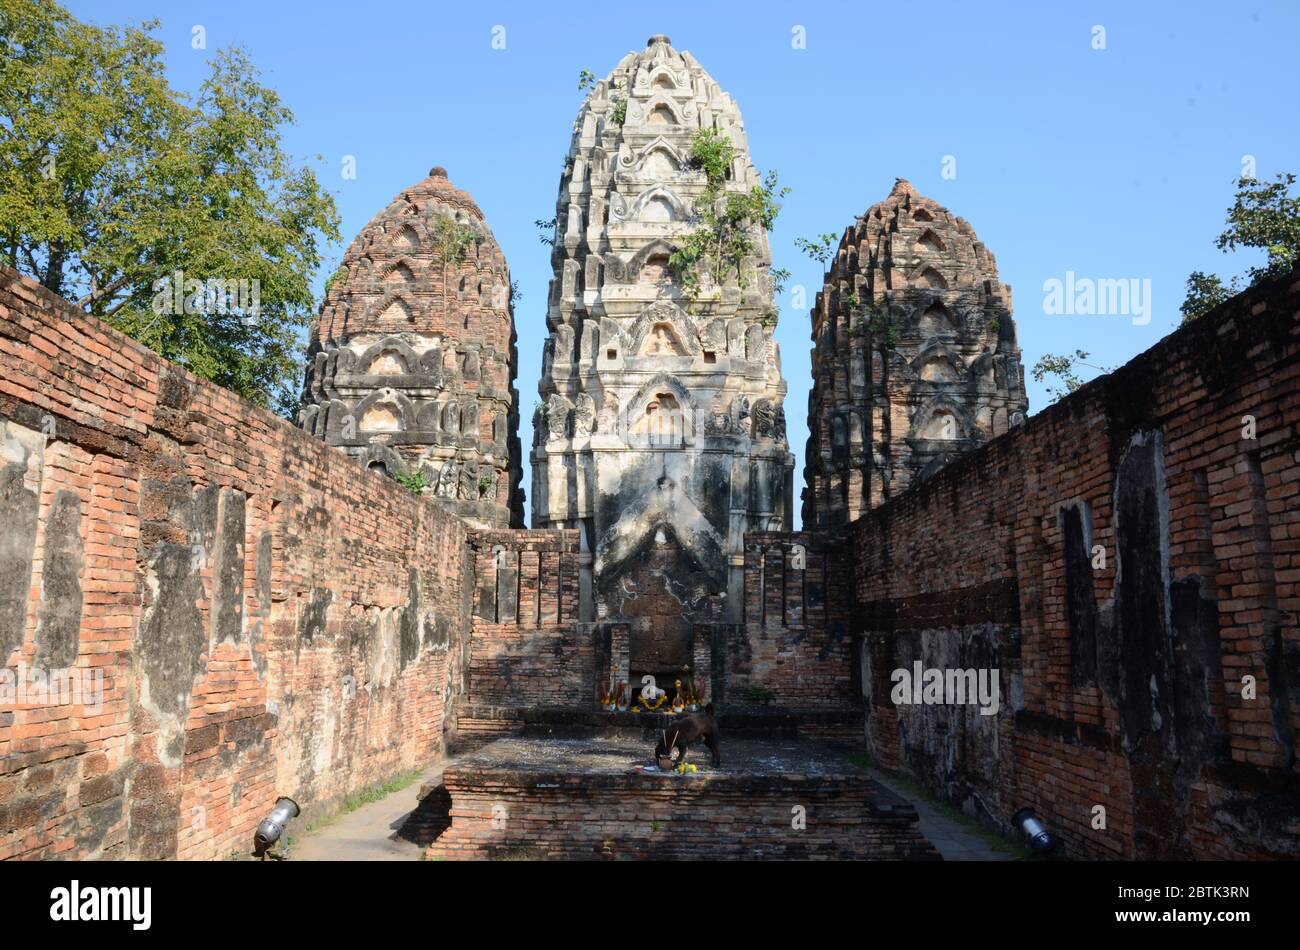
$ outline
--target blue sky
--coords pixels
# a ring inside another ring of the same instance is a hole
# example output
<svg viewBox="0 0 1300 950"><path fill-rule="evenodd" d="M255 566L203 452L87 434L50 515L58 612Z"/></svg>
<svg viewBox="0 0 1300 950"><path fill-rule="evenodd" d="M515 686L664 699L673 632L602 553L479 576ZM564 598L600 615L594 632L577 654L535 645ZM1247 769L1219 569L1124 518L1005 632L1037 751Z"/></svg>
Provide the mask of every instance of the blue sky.
<svg viewBox="0 0 1300 950"><path fill-rule="evenodd" d="M790 295L802 284L811 303L822 269L795 250L794 238L841 230L902 178L969 221L997 259L1002 280L1011 285L1026 374L1042 353L1085 349L1099 364L1120 365L1175 328L1187 273L1195 269L1239 274L1259 257L1221 254L1213 246L1247 156L1254 156L1258 178L1300 169L1299 105L1300 3L750 3L553 4L205 0L77 0L66 4L79 18L103 24L159 18L172 85L194 90L216 48L240 43L297 116L285 139L291 152L320 162L319 173L338 201L346 242L400 190L440 164L482 207L524 295L517 309L524 452L541 360L549 261L532 221L553 216L558 182L581 96L576 87L581 68L603 77L625 53L660 31L694 55L741 106L755 163L793 188L771 238L775 265L792 271L777 332L783 357L791 447L797 454L796 498L801 487L810 347L808 314L791 306ZM1150 279L1151 322L1137 327L1130 316L1045 314L1044 283L1071 271L1078 277ZM1028 380L1031 413L1047 404L1046 387ZM205 28L207 51L190 48L194 25ZM356 180L340 175L346 155L356 157ZM505 50L491 46L496 26L505 27ZM807 48L792 48L794 27L802 27ZM1096 26L1105 29L1105 49L1093 49ZM943 175L947 156L955 160L955 177Z"/></svg>

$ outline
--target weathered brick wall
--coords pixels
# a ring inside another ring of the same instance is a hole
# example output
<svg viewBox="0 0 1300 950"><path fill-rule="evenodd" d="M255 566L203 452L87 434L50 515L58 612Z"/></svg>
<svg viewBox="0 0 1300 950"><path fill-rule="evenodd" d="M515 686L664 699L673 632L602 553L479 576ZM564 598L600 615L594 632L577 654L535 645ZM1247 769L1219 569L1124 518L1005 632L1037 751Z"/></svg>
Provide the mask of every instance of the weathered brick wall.
<svg viewBox="0 0 1300 950"><path fill-rule="evenodd" d="M701 752L699 772L683 777L629 770L626 764L644 753L646 742L625 736L561 741L546 748L507 740L451 763L442 775L450 801L450 824L427 852L434 859L698 860L703 855L714 860L938 860L938 853L920 832L915 809L832 752L807 744L772 739L723 741L726 769L714 770ZM792 822L796 805L804 821Z"/></svg>
<svg viewBox="0 0 1300 950"><path fill-rule="evenodd" d="M866 515L854 525L858 598L866 625L862 656L870 748L883 763L910 771L930 788L1005 827L1016 807L1031 805L1074 854L1102 857L1300 857L1300 775L1296 759L1300 706L1300 503L1300 334L1300 271L1240 296L1115 371L1035 416L1023 427L954 462L923 485ZM973 706L894 704L893 670L997 669L1001 703L997 716L981 716Z"/></svg>
<svg viewBox="0 0 1300 950"><path fill-rule="evenodd" d="M598 643L588 626L578 624L579 542L577 530L481 530L470 532L469 540L476 588L469 647L468 690L473 706L464 710L458 722L459 736L467 742L512 730L518 722L500 711L530 708L594 707L597 701Z"/></svg>
<svg viewBox="0 0 1300 950"><path fill-rule="evenodd" d="M851 551L847 543L806 532L751 532L746 534L744 579L744 624L720 626L714 639L715 653L725 643L725 660L712 659L714 681L727 704L765 702L796 709L860 708L861 692L856 681Z"/></svg>
<svg viewBox="0 0 1300 950"><path fill-rule="evenodd" d="M280 793L304 805L304 821L349 794L420 765L441 752L446 708L462 694L470 586L463 523L280 420L162 360L9 270L0 270L0 654L0 768L0 857L223 857L249 848L254 827ZM34 689L47 673L70 687L60 696Z"/></svg>

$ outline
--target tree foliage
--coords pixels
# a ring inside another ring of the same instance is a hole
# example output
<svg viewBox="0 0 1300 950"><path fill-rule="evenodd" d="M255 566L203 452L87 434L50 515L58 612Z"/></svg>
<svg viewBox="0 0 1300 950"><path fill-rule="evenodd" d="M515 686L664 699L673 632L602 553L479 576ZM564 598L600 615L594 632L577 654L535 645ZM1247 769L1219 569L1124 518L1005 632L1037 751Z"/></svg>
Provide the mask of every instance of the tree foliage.
<svg viewBox="0 0 1300 950"><path fill-rule="evenodd" d="M1240 178L1233 206L1228 209L1225 228L1214 243L1225 254L1243 247L1263 250L1266 256L1264 265L1249 268L1244 279L1234 276L1225 284L1218 276L1196 271L1188 277L1186 298L1180 309L1185 321L1200 317L1235 293L1289 270L1300 257L1300 198L1289 193L1297 178L1293 173L1279 173L1275 181L1264 182L1251 178Z"/></svg>
<svg viewBox="0 0 1300 950"><path fill-rule="evenodd" d="M1077 372L1077 367L1086 367L1102 373L1109 373L1113 369L1089 363L1090 353L1077 349L1073 355L1063 354L1046 354L1038 360L1031 371L1033 377L1038 383L1050 378L1055 381L1047 387L1053 402L1077 390L1086 382Z"/></svg>
<svg viewBox="0 0 1300 950"><path fill-rule="evenodd" d="M810 239L800 237L794 240L795 246L806 255L822 265L824 270L834 256L837 235L831 233L824 233Z"/></svg>
<svg viewBox="0 0 1300 950"><path fill-rule="evenodd" d="M56 4L39 0L0 0L0 259L174 361L262 405L288 411L297 395L302 333L315 303L310 284L322 260L321 242L340 238L336 207L309 167L297 163L281 147L281 131L294 117L275 92L259 83L255 69L240 48L222 50L211 61L209 75L192 98L167 85L156 21L137 27L98 27L81 23ZM213 285L255 287L231 308L210 293Z"/></svg>

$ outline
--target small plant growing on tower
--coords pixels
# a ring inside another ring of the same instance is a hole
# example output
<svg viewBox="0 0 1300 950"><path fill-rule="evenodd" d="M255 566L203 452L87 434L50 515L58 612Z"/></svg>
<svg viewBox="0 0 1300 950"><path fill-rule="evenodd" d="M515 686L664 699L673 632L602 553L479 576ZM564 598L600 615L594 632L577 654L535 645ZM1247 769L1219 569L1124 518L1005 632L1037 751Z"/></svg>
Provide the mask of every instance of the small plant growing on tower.
<svg viewBox="0 0 1300 950"><path fill-rule="evenodd" d="M670 257L670 267L683 288L692 296L699 294L704 276L709 279L714 288L721 288L729 276L734 273L740 286L745 287L744 264L755 251L754 231L759 228L770 232L781 209L777 199L789 193L789 188L779 188L777 172L771 170L761 183L745 191L726 191L726 184L735 153L734 145L714 127L698 131L692 139L691 165L705 173L706 185L696 202L693 229L682 238L680 244Z"/></svg>
<svg viewBox="0 0 1300 950"><path fill-rule="evenodd" d="M781 268L769 270L769 279L773 297L774 305L765 310L760 320L761 325L770 330L774 329L778 322L780 310L778 301L785 289L791 275L788 269Z"/></svg>
<svg viewBox="0 0 1300 950"><path fill-rule="evenodd" d="M588 69L582 69L579 74L578 87L578 91L582 92L594 86L596 80L593 72Z"/></svg>
<svg viewBox="0 0 1300 950"><path fill-rule="evenodd" d="M626 119L627 107L627 100L624 98L617 98L613 100L613 106L610 113L610 121L614 124L621 127L624 123Z"/></svg>
<svg viewBox="0 0 1300 950"><path fill-rule="evenodd" d="M792 274L787 268L771 269L770 276L772 290L774 297L778 297L783 294L787 284Z"/></svg>
<svg viewBox="0 0 1300 950"><path fill-rule="evenodd" d="M481 475L478 480L478 488L479 498L486 498L493 487L494 480L491 475Z"/></svg>
<svg viewBox="0 0 1300 950"><path fill-rule="evenodd" d="M443 294L444 314L448 312L450 295L448 292L449 266L452 262L458 264L464 261L469 247L475 240L476 235L473 229L458 222L449 215L443 214L435 217L433 224L433 241L440 253L442 261Z"/></svg>
<svg viewBox="0 0 1300 950"><path fill-rule="evenodd" d="M880 342L882 356L886 351L895 349L897 344L897 330L886 307L878 306L868 306L864 311L865 324L870 333Z"/></svg>
<svg viewBox="0 0 1300 950"><path fill-rule="evenodd" d="M347 277L348 272L345 267L341 266L334 270L326 280L324 286L324 293L328 294L335 284L339 281Z"/></svg>
<svg viewBox="0 0 1300 950"><path fill-rule="evenodd" d="M690 161L693 167L704 171L707 182L711 185L720 185L725 179L735 155L735 150L730 141L716 128L701 129L694 135L691 145Z"/></svg>
<svg viewBox="0 0 1300 950"><path fill-rule="evenodd" d="M408 490L417 495L423 494L424 490L430 486L422 469L409 472L398 472L395 477L396 481Z"/></svg>

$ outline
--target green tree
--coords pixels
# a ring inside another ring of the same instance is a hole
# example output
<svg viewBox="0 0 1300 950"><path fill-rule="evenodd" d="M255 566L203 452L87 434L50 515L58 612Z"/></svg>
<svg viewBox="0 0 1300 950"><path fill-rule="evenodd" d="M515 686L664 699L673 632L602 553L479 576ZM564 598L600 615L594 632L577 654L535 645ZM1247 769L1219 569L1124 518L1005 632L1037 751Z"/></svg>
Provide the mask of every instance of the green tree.
<svg viewBox="0 0 1300 950"><path fill-rule="evenodd" d="M688 294L697 295L700 291L703 277L707 277L714 288L721 288L732 273L744 287L744 262L756 250L757 229L770 232L781 209L777 199L788 194L789 188L779 188L777 172L769 172L761 182L744 191L727 191L727 175L735 154L734 146L716 128L698 131L692 141L691 164L705 173L706 185L696 202L692 230L683 236L678 247L670 257L670 267Z"/></svg>
<svg viewBox="0 0 1300 950"><path fill-rule="evenodd" d="M1109 373L1113 369L1086 362L1090 357L1088 352L1077 349L1073 355L1046 354L1038 360L1031 371L1034 380L1040 382L1050 378L1055 381L1047 388L1053 402L1081 387L1086 380L1078 375L1076 368L1082 366L1104 373Z"/></svg>
<svg viewBox="0 0 1300 950"><path fill-rule="evenodd" d="M1200 317L1234 294L1264 280L1287 272L1300 257L1300 198L1289 193L1297 178L1293 173L1279 173L1273 182L1264 182L1251 178L1240 178L1233 206L1228 209L1225 230L1216 238L1215 245L1225 254L1243 247L1265 250L1266 257L1264 265L1249 268L1244 279L1234 276L1226 284L1217 276L1195 271L1187 279L1187 295L1180 309L1185 322Z"/></svg>
<svg viewBox="0 0 1300 950"><path fill-rule="evenodd" d="M281 131L294 117L274 91L262 85L246 55L238 48L220 51L211 62L209 75L192 98L168 87L154 21L138 27L97 27L81 23L56 4L39 0L0 0L0 254L4 261L195 373L287 415L295 407L301 367L301 334L316 303L310 287L322 258L321 243L340 238L336 207L309 167L299 164L281 148Z"/></svg>
<svg viewBox="0 0 1300 950"><path fill-rule="evenodd" d="M835 253L836 234L831 233L816 235L815 239L797 238L793 242L797 248L813 260L821 264L824 270Z"/></svg>

